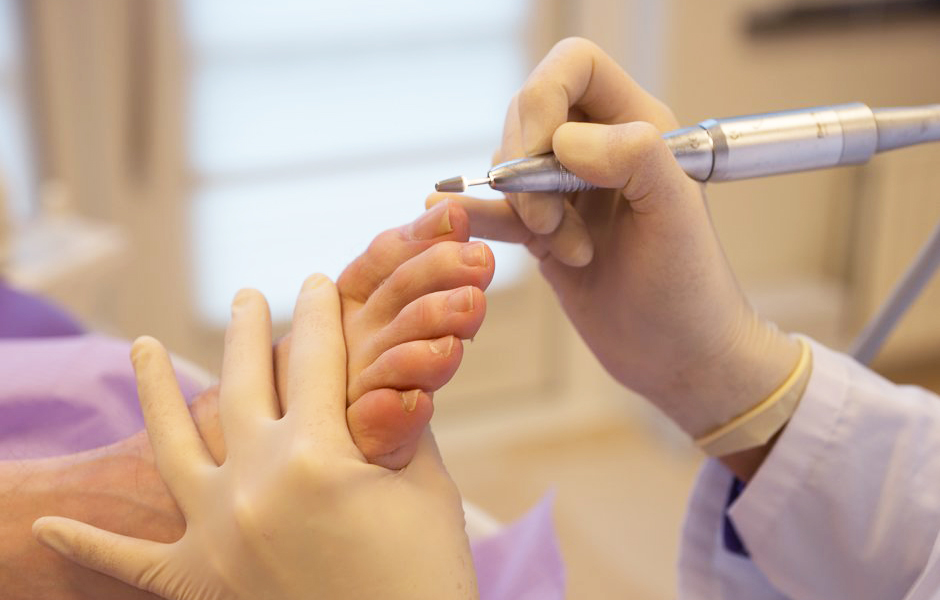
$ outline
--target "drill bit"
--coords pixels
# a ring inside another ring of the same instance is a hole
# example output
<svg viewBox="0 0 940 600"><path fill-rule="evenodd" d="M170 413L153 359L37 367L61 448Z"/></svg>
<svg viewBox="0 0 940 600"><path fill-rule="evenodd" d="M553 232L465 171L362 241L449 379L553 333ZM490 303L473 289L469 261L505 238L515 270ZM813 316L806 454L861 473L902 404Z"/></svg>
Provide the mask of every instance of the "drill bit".
<svg viewBox="0 0 940 600"><path fill-rule="evenodd" d="M436 191L441 192L447 192L460 193L465 192L467 187L476 185L491 184L490 177L477 179L468 179L462 176L457 176L440 181L435 184Z"/></svg>

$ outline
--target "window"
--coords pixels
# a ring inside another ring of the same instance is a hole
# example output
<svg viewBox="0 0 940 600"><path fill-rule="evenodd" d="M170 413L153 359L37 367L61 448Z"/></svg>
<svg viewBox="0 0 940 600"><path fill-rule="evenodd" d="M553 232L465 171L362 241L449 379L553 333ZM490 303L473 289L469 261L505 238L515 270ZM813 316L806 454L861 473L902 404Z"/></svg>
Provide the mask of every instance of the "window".
<svg viewBox="0 0 940 600"><path fill-rule="evenodd" d="M231 297L238 288L248 285L261 289L270 301L274 319L288 320L300 281L312 271L322 271L333 277L383 229L415 218L435 180L458 174L476 175L484 172L498 143L506 104L528 69L521 26L528 7L525 0L479 0L473 3L451 3L428 0L355 0L339 2L188 0L183 5L189 53L187 149L192 186L191 225L196 305L201 317L218 326L227 322ZM524 251L515 247L496 247L501 283L512 281L524 265Z"/></svg>

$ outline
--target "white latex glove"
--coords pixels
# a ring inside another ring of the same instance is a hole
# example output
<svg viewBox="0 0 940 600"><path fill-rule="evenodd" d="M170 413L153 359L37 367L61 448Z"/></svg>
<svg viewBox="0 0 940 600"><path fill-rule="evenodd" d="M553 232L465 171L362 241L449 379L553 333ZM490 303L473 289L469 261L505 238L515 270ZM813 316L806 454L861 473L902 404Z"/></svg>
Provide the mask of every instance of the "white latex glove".
<svg viewBox="0 0 940 600"><path fill-rule="evenodd" d="M497 161L553 151L568 170L604 189L565 197L555 194L520 194L509 199L515 210L505 203L459 198L470 214L472 236L523 243L541 260L540 269L553 287L570 319L607 370L622 384L646 396L695 438L743 413L770 394L789 374L799 358L799 345L756 316L740 290L713 229L701 185L685 175L662 140L661 133L678 127L670 110L639 87L618 65L592 42L572 38L558 43L536 68L511 103ZM428 198L430 206L448 196L439 193Z"/></svg>
<svg viewBox="0 0 940 600"><path fill-rule="evenodd" d="M256 291L244 290L235 297L223 362L219 409L228 454L223 464L217 465L200 439L178 387L165 349L152 338L139 338L132 351L141 404L159 470L187 521L184 537L169 544L124 537L60 517L44 517L34 522L35 537L69 559L165 597L182 600L239 599L252 600L477 598L476 584L459 495L443 465L430 432L426 431L412 464L398 472L367 463L351 439L346 423L346 362L339 301L334 284L321 275L306 281L295 308L286 397L278 399L274 391L270 317L265 299Z"/></svg>

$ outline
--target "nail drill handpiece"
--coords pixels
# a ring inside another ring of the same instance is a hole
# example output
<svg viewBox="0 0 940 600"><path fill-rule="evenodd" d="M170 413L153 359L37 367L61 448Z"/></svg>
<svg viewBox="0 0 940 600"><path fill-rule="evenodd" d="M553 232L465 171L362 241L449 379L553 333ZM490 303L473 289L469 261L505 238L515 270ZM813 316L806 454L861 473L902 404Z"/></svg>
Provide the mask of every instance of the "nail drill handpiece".
<svg viewBox="0 0 940 600"><path fill-rule="evenodd" d="M691 177L699 181L729 181L867 162L875 153L922 143L940 140L940 104L912 107L871 109L861 102L720 119L709 119L694 126L665 133L663 137L682 169ZM468 179L461 176L440 181L434 186L438 192L464 192L468 186L487 184L494 189L505 192L573 192L594 189L592 185L572 174L551 154L504 162L491 168L486 178Z"/></svg>

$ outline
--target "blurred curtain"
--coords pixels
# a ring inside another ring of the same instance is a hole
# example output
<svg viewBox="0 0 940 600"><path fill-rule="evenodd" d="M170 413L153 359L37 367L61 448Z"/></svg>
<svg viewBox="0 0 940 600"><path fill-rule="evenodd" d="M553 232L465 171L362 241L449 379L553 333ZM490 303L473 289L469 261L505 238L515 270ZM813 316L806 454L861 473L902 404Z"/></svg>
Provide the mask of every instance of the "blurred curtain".
<svg viewBox="0 0 940 600"><path fill-rule="evenodd" d="M38 176L41 181L56 181L67 188L74 204L83 214L119 220L126 198L143 193L154 172L154 125L157 121L154 111L158 87L164 84L157 75L161 70L158 46L172 40L160 39L166 13L173 3L151 0L30 0L22 2L25 49L31 75L29 86L38 159Z"/></svg>

